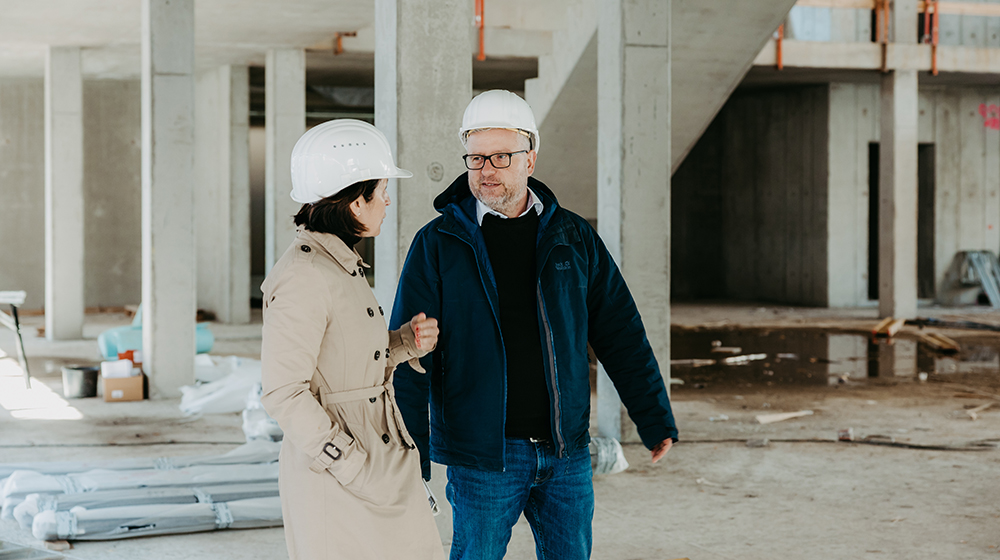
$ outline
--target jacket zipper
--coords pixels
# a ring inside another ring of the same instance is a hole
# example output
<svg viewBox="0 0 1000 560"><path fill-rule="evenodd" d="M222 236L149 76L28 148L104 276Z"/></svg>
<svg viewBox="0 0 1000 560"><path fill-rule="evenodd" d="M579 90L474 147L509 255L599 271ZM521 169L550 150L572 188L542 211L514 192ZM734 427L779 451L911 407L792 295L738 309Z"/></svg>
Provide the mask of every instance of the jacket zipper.
<svg viewBox="0 0 1000 560"><path fill-rule="evenodd" d="M455 233L442 228L438 230L445 234L453 236L469 246L472 251L474 256L478 259L474 244L468 241ZM506 414L506 393L507 389L506 376L504 376L504 387L503 422L501 426L501 436L505 436ZM506 451L506 441L505 437L501 437L502 444L501 451L501 462L503 471L506 472L506 465L504 459ZM477 259L476 266L484 291L486 290L486 282L483 276L482 270ZM499 330L500 320L495 309L491 302L490 307L494 317L495 323ZM501 333L501 349L504 350L503 338ZM442 405L442 416L444 416L444 410ZM504 370L506 370L506 361L504 364ZM442 383L444 373L442 368ZM489 301L489 297L487 293L487 301ZM442 404L444 399L442 396Z"/></svg>
<svg viewBox="0 0 1000 560"><path fill-rule="evenodd" d="M561 417L560 394L558 385L554 349L552 339L551 329L548 321L547 312L541 290L541 283L539 278L536 290L539 307L541 314L548 354L549 369L554 401L553 404L554 413L555 433L556 440L558 444L558 457L561 458L565 455L565 443L561 431Z"/></svg>

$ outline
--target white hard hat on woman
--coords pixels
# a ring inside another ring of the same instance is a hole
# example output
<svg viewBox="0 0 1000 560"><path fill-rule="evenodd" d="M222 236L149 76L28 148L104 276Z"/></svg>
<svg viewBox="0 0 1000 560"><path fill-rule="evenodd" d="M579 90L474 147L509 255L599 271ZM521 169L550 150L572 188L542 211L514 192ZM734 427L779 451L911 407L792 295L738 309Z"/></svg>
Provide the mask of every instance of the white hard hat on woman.
<svg viewBox="0 0 1000 560"><path fill-rule="evenodd" d="M396 167L387 140L383 133L371 124L356 119L337 119L317 125L302 135L293 148L291 159L292 190L290 198L299 203L314 203L358 182L372 179L412 177L412 172Z"/></svg>

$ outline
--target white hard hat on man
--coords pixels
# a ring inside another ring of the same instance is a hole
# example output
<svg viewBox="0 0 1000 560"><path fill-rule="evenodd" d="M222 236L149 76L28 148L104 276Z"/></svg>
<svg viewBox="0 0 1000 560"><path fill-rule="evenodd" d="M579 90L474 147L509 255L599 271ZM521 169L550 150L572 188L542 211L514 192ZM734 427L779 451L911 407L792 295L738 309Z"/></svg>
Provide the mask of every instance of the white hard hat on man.
<svg viewBox="0 0 1000 560"><path fill-rule="evenodd" d="M381 131L366 122L353 119L339 119L325 122L310 129L299 138L292 151L291 160L292 189L290 198L299 203L315 203L361 181L386 178L412 178L412 173L395 165L387 139Z"/></svg>
<svg viewBox="0 0 1000 560"><path fill-rule="evenodd" d="M505 90L489 90L478 95L470 102L465 111L459 137L465 147L469 133L477 130L497 128L512 130L528 137L531 143L530 149L537 152L540 140L539 134L532 110L525 100L513 93Z"/></svg>

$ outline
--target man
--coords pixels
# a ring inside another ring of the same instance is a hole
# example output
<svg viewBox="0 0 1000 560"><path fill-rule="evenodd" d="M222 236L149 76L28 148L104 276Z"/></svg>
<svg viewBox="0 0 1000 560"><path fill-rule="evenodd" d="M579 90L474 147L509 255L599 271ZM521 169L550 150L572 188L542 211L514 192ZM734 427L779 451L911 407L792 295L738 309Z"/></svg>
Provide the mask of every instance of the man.
<svg viewBox="0 0 1000 560"><path fill-rule="evenodd" d="M436 351L421 360L426 376L403 365L396 373L395 392L406 423L419 448L424 479L430 479L430 460L448 465L447 496L455 512L451 559L502 560L513 526L523 512L533 530L538 558L585 559L590 556L594 501L589 450L590 400L588 340L607 370L655 462L668 452L677 435L666 389L631 295L612 257L587 221L560 207L550 189L532 177L540 139L530 106L508 91L497 90L481 93L467 106L460 135L468 153L464 158L468 170L433 202L441 215L416 234L402 271L390 326L396 328L417 311L439 318L441 330Z"/></svg>

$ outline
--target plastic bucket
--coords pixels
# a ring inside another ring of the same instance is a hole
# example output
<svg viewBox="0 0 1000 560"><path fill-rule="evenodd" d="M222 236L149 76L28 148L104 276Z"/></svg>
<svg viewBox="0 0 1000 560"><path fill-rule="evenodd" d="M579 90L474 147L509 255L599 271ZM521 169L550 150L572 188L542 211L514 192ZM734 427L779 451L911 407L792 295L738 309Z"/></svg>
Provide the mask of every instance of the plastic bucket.
<svg viewBox="0 0 1000 560"><path fill-rule="evenodd" d="M65 398L83 398L96 397L97 393L97 385L100 368L92 366L62 366L63 393Z"/></svg>

